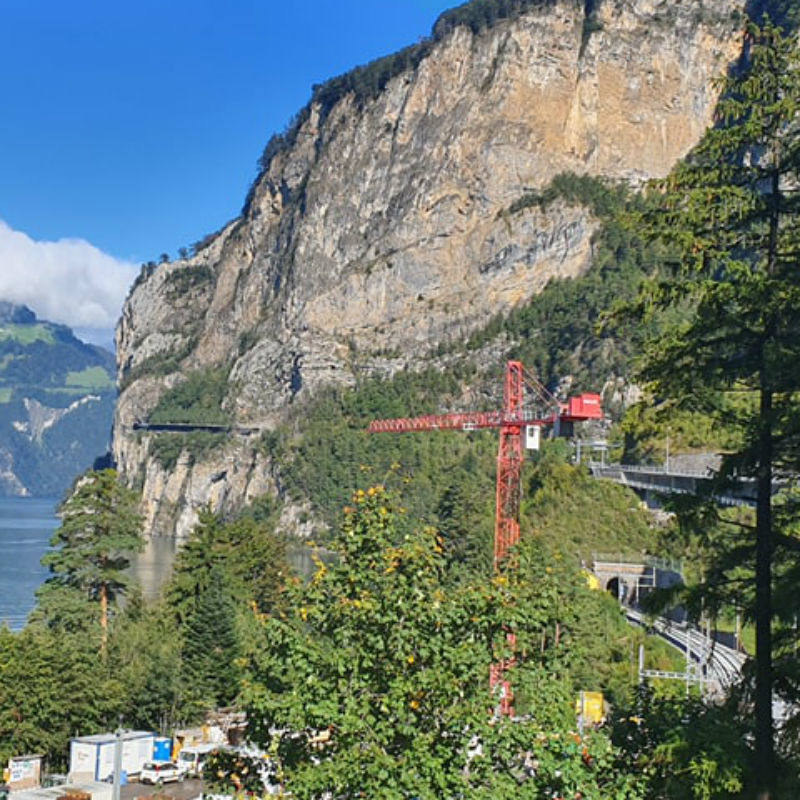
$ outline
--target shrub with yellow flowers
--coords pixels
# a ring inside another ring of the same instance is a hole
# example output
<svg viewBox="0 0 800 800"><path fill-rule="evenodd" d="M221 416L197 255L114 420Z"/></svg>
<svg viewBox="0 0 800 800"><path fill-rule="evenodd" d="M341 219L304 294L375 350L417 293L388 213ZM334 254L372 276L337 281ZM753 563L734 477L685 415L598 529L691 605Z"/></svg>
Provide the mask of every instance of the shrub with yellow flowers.
<svg viewBox="0 0 800 800"><path fill-rule="evenodd" d="M396 498L381 485L355 493L333 545L339 558L313 580L288 587L284 611L263 621L249 656L250 674L244 690L251 736L279 757L287 791L298 800L324 797L429 798L535 798L636 799L634 783L614 769L614 752L605 734L594 732L576 740L573 689L568 679L571 614L559 605L553 573L533 583L520 579L517 570L455 581L448 575L449 563L436 530L400 524ZM489 692L489 666L511 656L506 632L515 633L514 666L509 675L518 692L517 719L499 718L495 712L500 699ZM523 566L535 555L521 551L514 562Z"/></svg>
<svg viewBox="0 0 800 800"><path fill-rule="evenodd" d="M204 787L207 792L216 794L236 796L262 796L265 792L265 785L262 776L265 770L265 764L260 763L260 759L225 749L220 749L210 753L205 762L203 771Z"/></svg>

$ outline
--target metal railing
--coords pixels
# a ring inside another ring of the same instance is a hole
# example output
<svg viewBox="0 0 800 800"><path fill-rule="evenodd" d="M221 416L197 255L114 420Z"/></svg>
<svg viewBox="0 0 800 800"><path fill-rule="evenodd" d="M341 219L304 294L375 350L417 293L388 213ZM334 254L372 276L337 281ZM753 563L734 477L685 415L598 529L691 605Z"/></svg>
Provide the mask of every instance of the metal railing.
<svg viewBox="0 0 800 800"><path fill-rule="evenodd" d="M682 574L683 568L683 562L679 560L667 559L649 555L635 554L626 554L618 553L614 554L604 553L592 553L592 559L594 564L601 564L610 566L621 565L641 565L664 571L669 571Z"/></svg>

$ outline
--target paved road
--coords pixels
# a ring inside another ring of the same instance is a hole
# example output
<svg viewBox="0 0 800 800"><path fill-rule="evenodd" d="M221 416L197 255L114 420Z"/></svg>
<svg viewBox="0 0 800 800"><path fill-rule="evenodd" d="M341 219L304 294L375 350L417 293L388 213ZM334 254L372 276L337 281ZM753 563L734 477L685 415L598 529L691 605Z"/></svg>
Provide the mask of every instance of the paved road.
<svg viewBox="0 0 800 800"><path fill-rule="evenodd" d="M140 797L148 797L157 793L161 793L175 800L193 800L201 795L203 787L202 779L192 779L179 782L167 783L163 787L134 783L130 783L121 787L121 800L133 800Z"/></svg>

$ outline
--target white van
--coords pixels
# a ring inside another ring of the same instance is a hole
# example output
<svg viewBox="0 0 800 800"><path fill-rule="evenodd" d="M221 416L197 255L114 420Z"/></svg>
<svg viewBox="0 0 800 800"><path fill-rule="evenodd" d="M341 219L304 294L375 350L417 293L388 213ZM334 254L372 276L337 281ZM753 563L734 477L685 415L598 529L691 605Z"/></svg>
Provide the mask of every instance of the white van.
<svg viewBox="0 0 800 800"><path fill-rule="evenodd" d="M178 767L184 777L201 777L204 763L210 752L222 749L226 749L224 745L212 743L205 743L201 744L186 746L180 750L177 760Z"/></svg>

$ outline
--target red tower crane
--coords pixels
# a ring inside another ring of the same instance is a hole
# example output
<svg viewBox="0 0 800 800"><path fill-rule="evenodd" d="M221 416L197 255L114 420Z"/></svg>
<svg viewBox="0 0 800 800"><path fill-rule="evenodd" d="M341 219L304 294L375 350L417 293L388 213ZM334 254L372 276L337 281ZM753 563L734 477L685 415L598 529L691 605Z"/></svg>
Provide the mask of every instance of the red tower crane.
<svg viewBox="0 0 800 800"><path fill-rule="evenodd" d="M524 456L523 435L530 435L538 441L539 430L547 426L570 426L573 422L602 418L601 397L596 394L582 394L562 403L535 378L527 373L520 361L508 361L504 384L504 401L502 410L486 412L465 412L373 421L368 428L370 433L399 433L442 430L470 430L500 428L497 468L494 555L495 569L499 569L509 551L520 539L519 513L521 492L521 473ZM510 661L493 665L490 678L492 690L501 685L500 713L507 716L513 715L513 699L510 685L504 676L510 666ZM533 401L526 409L526 388ZM513 634L509 634L509 642L513 648Z"/></svg>

